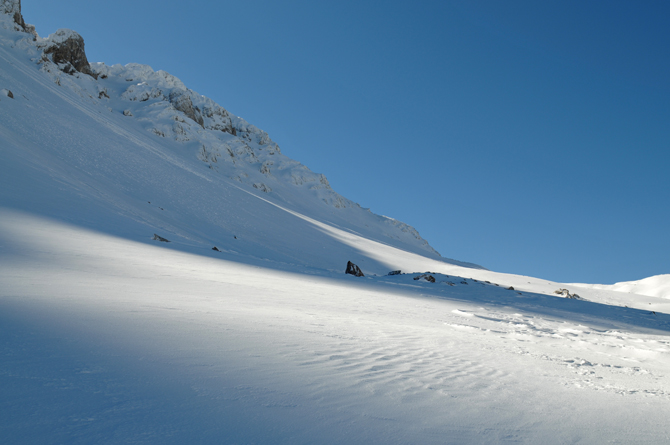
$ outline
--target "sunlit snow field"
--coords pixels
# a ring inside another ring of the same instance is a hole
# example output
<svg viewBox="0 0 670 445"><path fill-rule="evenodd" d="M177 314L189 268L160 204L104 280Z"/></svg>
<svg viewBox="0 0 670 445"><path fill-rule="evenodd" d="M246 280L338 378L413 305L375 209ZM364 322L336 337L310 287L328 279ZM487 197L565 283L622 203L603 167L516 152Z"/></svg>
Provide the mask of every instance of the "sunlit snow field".
<svg viewBox="0 0 670 445"><path fill-rule="evenodd" d="M390 443L608 442L631 443L663 442L669 434L666 419L670 388L667 378L670 316L663 314L509 290L468 280L469 285L420 282L404 276L364 278L345 276L322 277L282 271L132 242L17 213L2 212L2 229L0 338L2 342L0 373L0 433L9 443L117 442L334 443L357 442Z"/></svg>

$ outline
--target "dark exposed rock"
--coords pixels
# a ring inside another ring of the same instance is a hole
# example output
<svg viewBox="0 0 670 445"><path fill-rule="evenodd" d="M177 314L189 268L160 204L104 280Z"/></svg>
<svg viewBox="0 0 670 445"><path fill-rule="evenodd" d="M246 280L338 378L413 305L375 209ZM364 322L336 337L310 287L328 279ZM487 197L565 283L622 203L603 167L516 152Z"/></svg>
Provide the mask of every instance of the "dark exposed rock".
<svg viewBox="0 0 670 445"><path fill-rule="evenodd" d="M162 242L171 242L165 238L162 237L156 234L155 233L152 239L152 240L156 240Z"/></svg>
<svg viewBox="0 0 670 445"><path fill-rule="evenodd" d="M3 89L1 91L0 89L0 93L6 95L8 97L13 99L14 97L13 92L12 94L11 90Z"/></svg>
<svg viewBox="0 0 670 445"><path fill-rule="evenodd" d="M215 246L211 249L218 252L222 252Z"/></svg>
<svg viewBox="0 0 670 445"><path fill-rule="evenodd" d="M92 71L86 56L84 46L84 39L77 33L70 30L61 29L49 37L49 41L44 51L44 55L51 55L52 61L56 64L60 65L62 70L68 74L73 74L77 71L91 76L97 79L97 74Z"/></svg>
<svg viewBox="0 0 670 445"><path fill-rule="evenodd" d="M506 289L508 290L515 290L513 286L511 286Z"/></svg>
<svg viewBox="0 0 670 445"><path fill-rule="evenodd" d="M436 282L436 280L433 275L427 274L424 274L414 277L414 280L418 280L423 279L429 282L434 283Z"/></svg>
<svg viewBox="0 0 670 445"><path fill-rule="evenodd" d="M364 275L360 268L355 264L350 261L348 261L347 266L345 273L353 275L357 277L363 277Z"/></svg>
<svg viewBox="0 0 670 445"><path fill-rule="evenodd" d="M401 270L396 270L389 272L388 275L399 275L401 274Z"/></svg>
<svg viewBox="0 0 670 445"><path fill-rule="evenodd" d="M564 289L562 288L557 290L553 293L564 296L569 299L570 299L585 300L577 294L575 293L570 293L569 289Z"/></svg>
<svg viewBox="0 0 670 445"><path fill-rule="evenodd" d="M198 107L194 107L191 98L186 91L176 90L170 93L169 100L175 109L184 113L188 117L204 128L204 120L201 112Z"/></svg>
<svg viewBox="0 0 670 445"><path fill-rule="evenodd" d="M253 186L253 187L263 192L268 193L272 191L272 189L268 186L262 183L255 183L251 185Z"/></svg>

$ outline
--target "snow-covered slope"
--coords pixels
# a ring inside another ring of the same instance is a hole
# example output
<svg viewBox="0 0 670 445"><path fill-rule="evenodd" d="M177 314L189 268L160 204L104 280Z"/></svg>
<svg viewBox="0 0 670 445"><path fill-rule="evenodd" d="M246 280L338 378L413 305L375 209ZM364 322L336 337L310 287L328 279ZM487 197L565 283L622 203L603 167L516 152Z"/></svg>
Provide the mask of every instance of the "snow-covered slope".
<svg viewBox="0 0 670 445"><path fill-rule="evenodd" d="M612 285L592 284L573 284L576 286L584 288L609 290L628 293L661 298L670 299L670 274L664 274L646 278L641 280L616 283Z"/></svg>
<svg viewBox="0 0 670 445"><path fill-rule="evenodd" d="M670 408L670 321L667 276L611 286L562 284L525 276L504 274L440 257L410 226L371 213L332 191L324 177L285 157L268 135L187 88L177 78L141 65L89 67L79 35L64 29L43 40L21 19L19 0L0 1L0 443L665 443L670 434L666 419ZM365 278L342 273L349 259L362 267Z"/></svg>
<svg viewBox="0 0 670 445"><path fill-rule="evenodd" d="M60 30L44 40L26 31L16 31L10 15L5 15L2 35L0 87L11 91L14 97L0 101L0 133L2 164L12 170L3 175L2 206L39 212L45 216L75 218L86 226L147 241L156 233L173 242L170 247L196 249L217 248L289 264L298 264L339 271L350 261L358 261L367 272L382 273L404 266L389 260L373 260L353 246L307 221L314 220L331 228L407 252L434 258L441 258L412 227L392 219L376 215L332 191L325 177L284 156L267 134L208 99L186 88L181 81L166 73L142 65L112 66L96 64L88 71L81 37L69 30ZM309 218L296 218L288 210ZM445 260L447 264L473 265Z"/></svg>

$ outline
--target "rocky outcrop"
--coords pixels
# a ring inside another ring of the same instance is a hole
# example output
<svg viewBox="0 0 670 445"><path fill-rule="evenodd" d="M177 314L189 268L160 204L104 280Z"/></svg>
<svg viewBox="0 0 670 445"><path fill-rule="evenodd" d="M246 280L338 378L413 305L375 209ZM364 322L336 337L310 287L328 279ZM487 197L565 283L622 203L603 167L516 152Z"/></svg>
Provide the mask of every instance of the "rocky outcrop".
<svg viewBox="0 0 670 445"><path fill-rule="evenodd" d="M155 233L152 239L153 240L154 240L162 242L167 242L165 243L171 242L165 238L162 237L156 234Z"/></svg>
<svg viewBox="0 0 670 445"><path fill-rule="evenodd" d="M191 98L186 91L175 90L169 94L169 100L176 110L183 112L188 117L204 128L204 120L201 112L199 108L193 106Z"/></svg>
<svg viewBox="0 0 670 445"><path fill-rule="evenodd" d="M577 294L576 293L572 293L567 289L562 288L557 290L553 293L564 296L569 299L570 299L585 300Z"/></svg>
<svg viewBox="0 0 670 445"><path fill-rule="evenodd" d="M417 281L421 279L425 280L431 283L435 283L436 281L435 277L433 275L427 274L424 274L414 277L414 280Z"/></svg>
<svg viewBox="0 0 670 445"><path fill-rule="evenodd" d="M46 45L44 49L44 55L51 55L51 59L64 73L71 74L78 72L89 75L97 79L97 74L92 71L86 56L85 51L84 39L79 34L74 31L66 29L60 29L45 39Z"/></svg>
<svg viewBox="0 0 670 445"><path fill-rule="evenodd" d="M0 12L11 16L18 27L22 30L31 33L35 36L35 27L31 25L26 24L23 18L21 11L21 0L0 0Z"/></svg>
<svg viewBox="0 0 670 445"><path fill-rule="evenodd" d="M21 11L21 5L20 0L0 0L0 12L9 15L13 17L15 23L22 27L25 27L25 23L22 16Z"/></svg>
<svg viewBox="0 0 670 445"><path fill-rule="evenodd" d="M400 275L402 273L401 270L393 270L395 271L391 271L387 274L390 276L396 275Z"/></svg>
<svg viewBox="0 0 670 445"><path fill-rule="evenodd" d="M263 183L255 183L254 182L253 187L265 193L269 193L273 190L271 188Z"/></svg>
<svg viewBox="0 0 670 445"><path fill-rule="evenodd" d="M363 277L364 275L360 268L355 264L350 261L348 261L347 266L345 273L353 275L357 277Z"/></svg>

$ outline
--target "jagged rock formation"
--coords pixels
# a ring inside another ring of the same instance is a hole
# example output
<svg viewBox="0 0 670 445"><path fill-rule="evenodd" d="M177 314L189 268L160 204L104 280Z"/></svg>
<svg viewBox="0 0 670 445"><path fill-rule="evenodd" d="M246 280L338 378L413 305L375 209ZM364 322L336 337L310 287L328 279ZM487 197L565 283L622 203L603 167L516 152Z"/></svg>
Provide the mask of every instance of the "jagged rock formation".
<svg viewBox="0 0 670 445"><path fill-rule="evenodd" d="M347 266L345 273L345 274L349 274L353 275L357 277L363 277L364 275L360 268L355 264L350 261L348 261Z"/></svg>
<svg viewBox="0 0 670 445"><path fill-rule="evenodd" d="M194 107L190 96L185 91L178 90L170 92L169 101L174 107L174 108L183 113L189 118L204 128L204 120L201 112L198 107Z"/></svg>
<svg viewBox="0 0 670 445"><path fill-rule="evenodd" d="M427 274L422 274L413 278L415 279L413 280L417 281L421 279L423 279L431 283L435 283L436 281L435 277L433 275Z"/></svg>
<svg viewBox="0 0 670 445"><path fill-rule="evenodd" d="M572 293L567 289L562 288L557 290L553 293L564 296L569 299L571 299L584 300L579 295L575 293Z"/></svg>
<svg viewBox="0 0 670 445"><path fill-rule="evenodd" d="M171 242L165 238L160 236L156 234L155 233L152 239L153 240L154 240L162 242Z"/></svg>
<svg viewBox="0 0 670 445"><path fill-rule="evenodd" d="M80 72L91 76L97 79L97 74L92 71L86 56L85 51L84 38L74 31L65 29L60 29L46 39L45 38L44 55L50 55L53 62L64 72L71 75L75 72Z"/></svg>

